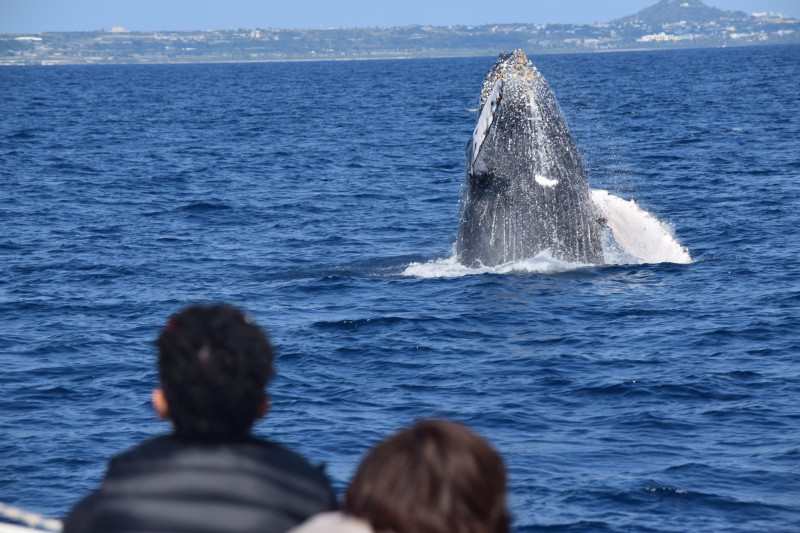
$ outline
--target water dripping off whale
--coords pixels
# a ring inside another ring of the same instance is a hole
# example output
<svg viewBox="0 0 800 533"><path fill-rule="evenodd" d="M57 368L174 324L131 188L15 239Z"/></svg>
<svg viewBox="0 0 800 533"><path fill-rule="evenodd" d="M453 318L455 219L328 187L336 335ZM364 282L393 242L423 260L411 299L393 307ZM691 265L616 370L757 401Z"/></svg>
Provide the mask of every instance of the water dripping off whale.
<svg viewBox="0 0 800 533"><path fill-rule="evenodd" d="M611 233L618 247L638 262L692 262L688 251L675 240L666 226L636 205L603 191L589 189L578 149L570 134L565 117L552 91L541 74L520 49L500 57L485 78L480 96L479 115L473 135L467 146L467 170L462 192L455 256L458 262L468 267L489 267L531 258L548 251L554 259L571 263L600 265L607 262L604 252L604 231Z"/></svg>

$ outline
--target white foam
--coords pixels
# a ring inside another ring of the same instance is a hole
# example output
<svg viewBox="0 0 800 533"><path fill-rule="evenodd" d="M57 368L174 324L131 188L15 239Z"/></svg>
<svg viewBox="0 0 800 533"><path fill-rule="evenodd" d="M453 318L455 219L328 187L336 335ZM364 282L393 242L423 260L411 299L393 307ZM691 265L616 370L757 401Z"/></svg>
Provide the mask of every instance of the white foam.
<svg viewBox="0 0 800 533"><path fill-rule="evenodd" d="M403 271L404 276L424 278L459 277L478 274L493 273L497 274L520 273L546 274L563 272L594 265L566 262L553 258L549 251L545 250L534 257L491 267L484 267L470 268L457 262L455 255L448 258L429 261L425 263L412 263Z"/></svg>
<svg viewBox="0 0 800 533"><path fill-rule="evenodd" d="M546 177L536 173L535 177L535 181L541 185L545 187L553 187L558 184L558 180L554 179L550 179Z"/></svg>
<svg viewBox="0 0 800 533"><path fill-rule="evenodd" d="M685 264L692 262L689 251L679 243L668 226L639 207L634 200L626 201L603 190L592 189L591 194L592 200L604 218L613 235L614 240L624 252L644 263L657 263L668 262Z"/></svg>

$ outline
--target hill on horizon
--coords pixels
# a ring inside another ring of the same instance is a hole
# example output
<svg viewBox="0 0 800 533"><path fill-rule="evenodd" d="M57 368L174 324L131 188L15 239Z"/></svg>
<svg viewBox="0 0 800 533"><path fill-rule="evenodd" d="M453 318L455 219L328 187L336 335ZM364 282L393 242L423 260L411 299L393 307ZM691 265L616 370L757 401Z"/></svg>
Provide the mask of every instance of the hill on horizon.
<svg viewBox="0 0 800 533"><path fill-rule="evenodd" d="M735 20L752 18L744 11L727 11L706 5L700 0L661 0L655 4L634 14L611 21L613 23L626 23L638 21L651 26L660 26L664 24L676 23L681 21L692 22L703 24L721 19L731 19Z"/></svg>
<svg viewBox="0 0 800 533"><path fill-rule="evenodd" d="M522 48L535 53L566 53L667 48L688 48L777 44L800 44L800 20L783 17L755 17L740 11L727 11L705 5L701 0L650 0L657 2L633 15L603 24L562 24L499 23L476 26L432 26L410 25L399 27L294 29L284 30L275 28L226 30L130 32L118 26L110 31L45 33L36 36L0 35L0 65L121 63L229 62L315 60L377 59L495 55L498 51Z"/></svg>

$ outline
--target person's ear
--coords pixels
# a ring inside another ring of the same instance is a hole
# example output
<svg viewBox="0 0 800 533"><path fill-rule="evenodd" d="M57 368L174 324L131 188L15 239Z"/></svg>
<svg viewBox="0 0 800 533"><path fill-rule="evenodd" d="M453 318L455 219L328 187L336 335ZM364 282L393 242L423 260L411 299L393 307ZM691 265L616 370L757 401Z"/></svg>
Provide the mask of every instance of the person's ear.
<svg viewBox="0 0 800 533"><path fill-rule="evenodd" d="M162 420L169 420L169 413L167 401L164 393L161 388L157 388L152 391L151 399L152 405L155 411Z"/></svg>
<svg viewBox="0 0 800 533"><path fill-rule="evenodd" d="M264 393L257 415L257 419L261 419L265 417L271 406L271 400L268 394Z"/></svg>

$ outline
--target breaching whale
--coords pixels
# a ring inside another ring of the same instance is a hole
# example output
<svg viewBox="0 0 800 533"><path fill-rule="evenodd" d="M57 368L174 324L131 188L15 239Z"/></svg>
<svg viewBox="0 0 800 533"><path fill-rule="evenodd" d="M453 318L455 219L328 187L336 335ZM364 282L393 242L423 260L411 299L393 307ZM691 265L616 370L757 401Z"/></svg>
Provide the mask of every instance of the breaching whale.
<svg viewBox="0 0 800 533"><path fill-rule="evenodd" d="M521 50L516 50L499 58L485 78L480 99L480 116L467 149L467 175L462 194L456 251L458 262L468 266L491 266L532 257L548 249L554 258L571 262L599 264L603 261L599 215L593 205L578 150L570 134L562 111L546 81Z"/></svg>
<svg viewBox="0 0 800 533"><path fill-rule="evenodd" d="M607 226L622 249L641 262L691 262L688 251L675 241L665 225L636 206L603 191L589 189L578 149L570 134L564 115L545 79L520 49L501 56L486 76L480 95L479 118L467 148L467 171L462 193L455 255L458 262L469 267L492 266L534 257L547 250L556 259L573 263L604 264L602 229Z"/></svg>

